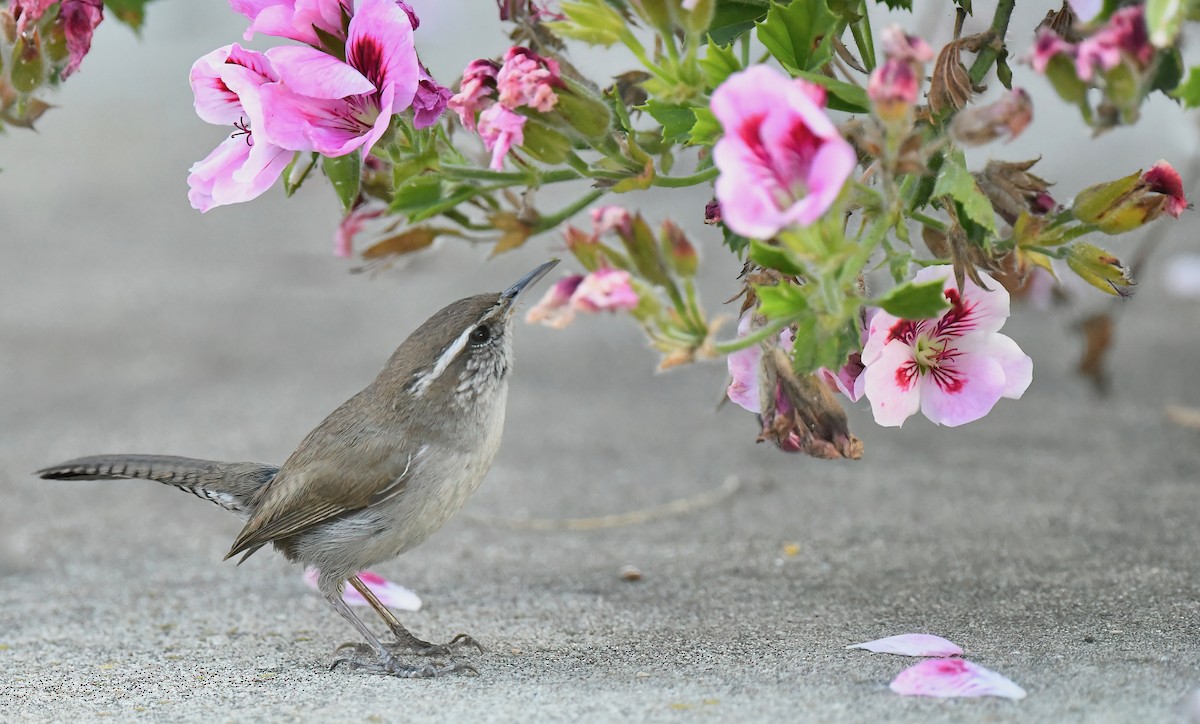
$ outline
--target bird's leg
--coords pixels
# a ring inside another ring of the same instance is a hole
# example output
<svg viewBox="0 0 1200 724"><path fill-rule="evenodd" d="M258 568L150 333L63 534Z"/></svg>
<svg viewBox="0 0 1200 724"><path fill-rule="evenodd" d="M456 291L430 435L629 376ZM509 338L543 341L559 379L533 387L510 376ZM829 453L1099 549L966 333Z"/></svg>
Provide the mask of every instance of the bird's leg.
<svg viewBox="0 0 1200 724"><path fill-rule="evenodd" d="M362 669L371 672L406 678L428 678L456 672L475 672L474 668L469 665L455 662L441 666L429 663L419 666L409 666L398 661L360 619L352 612L347 604L342 600L340 591L335 591L325 598L340 615L348 621L366 641L377 660L365 662L353 657L340 657L334 660L330 670L336 669L338 665L345 664L352 670Z"/></svg>
<svg viewBox="0 0 1200 724"><path fill-rule="evenodd" d="M472 637L461 632L445 644L433 644L420 639L407 630L390 610L382 604L365 583L356 575L349 578L349 582L364 598L386 623L396 639L396 648L423 656L440 655L450 655L453 646L475 646L482 654L485 648Z"/></svg>

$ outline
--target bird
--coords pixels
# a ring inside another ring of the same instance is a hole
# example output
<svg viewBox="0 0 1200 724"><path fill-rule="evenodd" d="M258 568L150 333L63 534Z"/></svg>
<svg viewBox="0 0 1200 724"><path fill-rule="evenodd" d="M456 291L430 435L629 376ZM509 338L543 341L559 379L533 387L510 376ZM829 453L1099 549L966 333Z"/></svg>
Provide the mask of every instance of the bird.
<svg viewBox="0 0 1200 724"><path fill-rule="evenodd" d="M481 483L500 446L513 353L514 311L518 298L559 263L554 259L538 266L502 292L479 294L448 304L421 325L396 349L374 381L333 411L307 435L282 465L248 462L227 462L161 455L122 454L82 457L38 470L36 475L49 480L148 479L199 496L243 517L245 523L225 558L241 555L239 563L269 543L291 561L317 568L320 595L361 635L366 644L351 644L352 654L334 659L333 665L403 678L426 678L456 672L475 673L471 664L428 658L419 666L402 661L403 653L449 658L457 646L482 645L464 633L439 646L413 636L358 577L360 571L394 558L425 541L465 504ZM361 594L389 628L396 641L384 644L341 598L347 582Z"/></svg>

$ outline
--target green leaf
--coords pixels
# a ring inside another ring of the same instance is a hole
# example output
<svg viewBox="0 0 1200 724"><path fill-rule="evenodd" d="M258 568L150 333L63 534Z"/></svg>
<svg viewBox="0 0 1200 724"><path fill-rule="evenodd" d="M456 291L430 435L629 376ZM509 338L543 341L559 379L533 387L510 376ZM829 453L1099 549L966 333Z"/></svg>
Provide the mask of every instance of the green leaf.
<svg viewBox="0 0 1200 724"><path fill-rule="evenodd" d="M732 231L726 226L722 225L723 239L723 243L740 258L743 251L748 248L751 240Z"/></svg>
<svg viewBox="0 0 1200 724"><path fill-rule="evenodd" d="M894 287L881 297L875 299L870 304L881 308L888 313L903 319L925 319L937 316L950 305L943 292L944 284L942 279L919 283L909 282Z"/></svg>
<svg viewBox="0 0 1200 724"><path fill-rule="evenodd" d="M912 9L912 0L876 0L881 1L890 9L895 10L899 9L911 11ZM969 0L968 1L968 7L969 5Z"/></svg>
<svg viewBox="0 0 1200 724"><path fill-rule="evenodd" d="M436 175L421 175L413 177L396 187L390 207L392 212L413 212L436 203L442 199L443 193L442 184Z"/></svg>
<svg viewBox="0 0 1200 724"><path fill-rule="evenodd" d="M1173 46L1180 32L1186 14L1187 4L1184 0L1147 0L1145 7L1145 20L1152 44L1161 49Z"/></svg>
<svg viewBox="0 0 1200 724"><path fill-rule="evenodd" d="M1172 48L1159 53L1157 68L1152 77L1149 89L1152 91L1157 90L1169 94L1178 87L1183 77L1184 69L1182 55L1178 49Z"/></svg>
<svg viewBox="0 0 1200 724"><path fill-rule="evenodd" d="M145 6L153 0L104 0L104 5L109 14L136 31L140 31L145 19Z"/></svg>
<svg viewBox="0 0 1200 724"><path fill-rule="evenodd" d="M795 76L824 87L829 93L827 105L830 109L854 113L864 113L868 111L870 106L866 91L861 87L818 73L812 73L805 71L795 71Z"/></svg>
<svg viewBox="0 0 1200 724"><path fill-rule="evenodd" d="M761 266L779 271L788 275L801 275L804 271L803 267L792 257L785 248L768 244L758 240L750 241L749 252L750 259Z"/></svg>
<svg viewBox="0 0 1200 724"><path fill-rule="evenodd" d="M1172 97L1176 98L1183 104L1185 108L1193 108L1200 107L1200 66L1193 66L1189 71L1185 80L1171 92Z"/></svg>
<svg viewBox="0 0 1200 724"><path fill-rule="evenodd" d="M981 191L973 175L967 170L964 157L960 150L945 155L944 161L938 174L933 191L933 196L949 196L958 204L969 219L992 234L997 232L994 212L991 202Z"/></svg>
<svg viewBox="0 0 1200 724"><path fill-rule="evenodd" d="M709 43L705 57L698 62L705 76L709 90L715 88L725 81L732 74L742 70L742 66L732 49L732 45L719 45L715 43Z"/></svg>
<svg viewBox="0 0 1200 724"><path fill-rule="evenodd" d="M346 212L350 211L357 201L361 184L361 172L362 166L360 154L357 150L344 156L323 158L323 168Z"/></svg>
<svg viewBox="0 0 1200 724"><path fill-rule="evenodd" d="M709 28L709 38L711 43L720 44L728 44L750 29L768 13L769 2L765 1L749 0L742 2L735 0L719 0L718 6L712 22Z"/></svg>
<svg viewBox="0 0 1200 724"><path fill-rule="evenodd" d="M688 142L693 145L710 146L714 144L723 133L722 126L708 107L698 107L693 109L696 122L692 126Z"/></svg>
<svg viewBox="0 0 1200 724"><path fill-rule="evenodd" d="M759 311L769 319L782 319L795 317L806 311L809 306L803 290L797 285L784 282L771 286L755 286L755 293L758 297L760 302Z"/></svg>
<svg viewBox="0 0 1200 724"><path fill-rule="evenodd" d="M816 71L832 58L831 36L836 19L823 0L793 0L788 5L773 3L764 21L757 25L757 37L775 58L792 70Z"/></svg>
<svg viewBox="0 0 1200 724"><path fill-rule="evenodd" d="M692 106L666 103L656 99L651 99L639 109L648 112L662 127L662 135L665 141L681 141L687 138L696 122L696 115Z"/></svg>

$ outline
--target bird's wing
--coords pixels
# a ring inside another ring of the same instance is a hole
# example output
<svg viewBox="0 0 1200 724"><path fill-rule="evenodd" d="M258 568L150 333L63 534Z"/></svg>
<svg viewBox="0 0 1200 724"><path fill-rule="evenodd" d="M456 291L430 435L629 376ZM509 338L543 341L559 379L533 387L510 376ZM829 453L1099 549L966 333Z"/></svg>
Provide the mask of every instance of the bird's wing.
<svg viewBox="0 0 1200 724"><path fill-rule="evenodd" d="M289 537L330 519L380 503L402 491L421 451L393 428L382 428L352 400L336 411L311 433L256 498L254 511L225 558L261 547L269 542Z"/></svg>

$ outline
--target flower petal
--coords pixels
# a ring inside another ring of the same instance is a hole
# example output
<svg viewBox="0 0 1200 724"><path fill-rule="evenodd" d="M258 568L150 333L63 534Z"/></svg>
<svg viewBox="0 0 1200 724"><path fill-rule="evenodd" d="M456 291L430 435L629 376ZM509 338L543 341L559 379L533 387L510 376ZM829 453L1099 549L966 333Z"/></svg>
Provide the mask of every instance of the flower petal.
<svg viewBox="0 0 1200 724"><path fill-rule="evenodd" d="M246 136L226 138L209 156L192 166L188 177L189 199L193 207L203 212L218 206L247 201L256 198L272 186L295 154L261 140L249 146Z"/></svg>
<svg viewBox="0 0 1200 724"><path fill-rule="evenodd" d="M423 603L416 593L407 588L369 571L362 571L356 575L386 608L408 611L419 611ZM363 607L371 605L353 586L346 585L342 598L348 605ZM304 570L303 580L311 588L318 590L319 571L315 568L309 567Z"/></svg>
<svg viewBox="0 0 1200 724"><path fill-rule="evenodd" d="M883 426L901 426L906 419L921 409L921 380L914 369L913 348L899 340L893 340L882 347L874 361L867 365L862 375L864 382L863 392L870 402L876 423Z"/></svg>
<svg viewBox="0 0 1200 724"><path fill-rule="evenodd" d="M410 106L416 92L421 72L414 45L413 30L409 16L394 0L362 0L349 24L346 48L346 61L368 78L382 94L389 85L394 87L392 109L402 111Z"/></svg>
<svg viewBox="0 0 1200 724"><path fill-rule="evenodd" d="M872 641L847 646L846 649L863 649L877 653L884 653L908 656L950 657L963 655L963 649L947 639L935 635L911 633L892 636Z"/></svg>
<svg viewBox="0 0 1200 724"><path fill-rule="evenodd" d="M365 76L353 67L324 52L306 46L281 46L269 49L265 54L278 73L280 80L297 93L317 99L336 99L373 92L377 89Z"/></svg>
<svg viewBox="0 0 1200 724"><path fill-rule="evenodd" d="M1004 369L999 362L988 355L959 349L958 354L951 360L944 361L921 377L920 385L921 411L932 422L953 427L977 420L986 415L1003 395L1006 389L1006 378Z"/></svg>
<svg viewBox="0 0 1200 724"><path fill-rule="evenodd" d="M231 90L221 78L220 72L234 45L227 45L212 51L195 61L190 72L190 81L194 96L194 105L197 115L206 122L219 125L231 125L245 117L245 112L237 93Z"/></svg>
<svg viewBox="0 0 1200 724"><path fill-rule="evenodd" d="M937 265L921 269L913 278L915 283L943 280L945 293L952 305L937 321L938 334L960 336L974 331L997 332L1010 314L1010 296L1005 288L984 272L979 272L980 277L988 288L984 290L967 277L963 289L959 290L954 276L953 267L949 265Z"/></svg>
<svg viewBox="0 0 1200 724"><path fill-rule="evenodd" d="M941 698L995 696L1019 700L1026 696L1026 691L1004 676L966 660L950 658L925 660L901 672L891 683L889 688L897 694L909 696L925 696Z"/></svg>
<svg viewBox="0 0 1200 724"><path fill-rule="evenodd" d="M1005 377L1005 385L1002 397L1019 400L1032 381L1032 359L1022 351L1015 341L1003 334L972 334L960 339L956 344L959 350L987 356L995 360L1003 369Z"/></svg>

